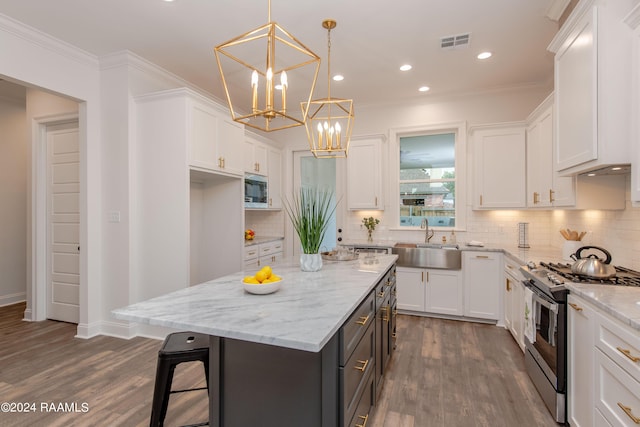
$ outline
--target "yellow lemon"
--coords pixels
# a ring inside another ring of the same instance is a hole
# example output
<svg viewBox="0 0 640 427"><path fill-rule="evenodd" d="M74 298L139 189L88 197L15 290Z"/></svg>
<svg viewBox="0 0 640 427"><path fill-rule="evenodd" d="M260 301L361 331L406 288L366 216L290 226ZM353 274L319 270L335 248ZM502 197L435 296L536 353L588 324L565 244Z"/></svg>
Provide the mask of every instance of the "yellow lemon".
<svg viewBox="0 0 640 427"><path fill-rule="evenodd" d="M260 270L255 274L255 278L258 282L262 283L267 277L266 273L264 271Z"/></svg>
<svg viewBox="0 0 640 427"><path fill-rule="evenodd" d="M243 279L244 282L246 282L250 279L252 279L255 277L253 276L245 276Z"/></svg>
<svg viewBox="0 0 640 427"><path fill-rule="evenodd" d="M277 281L281 280L281 277L277 275L273 274L270 277L271 281Z"/></svg>
<svg viewBox="0 0 640 427"><path fill-rule="evenodd" d="M250 284L259 284L260 282L253 276L249 276L243 280L245 281L243 282Z"/></svg>
<svg viewBox="0 0 640 427"><path fill-rule="evenodd" d="M273 278L267 278L261 283L264 284L271 283L275 281Z"/></svg>
<svg viewBox="0 0 640 427"><path fill-rule="evenodd" d="M265 272L263 273L267 276L265 277L268 278L272 275L272 271L271 267L267 265L268 266L264 266L260 271Z"/></svg>

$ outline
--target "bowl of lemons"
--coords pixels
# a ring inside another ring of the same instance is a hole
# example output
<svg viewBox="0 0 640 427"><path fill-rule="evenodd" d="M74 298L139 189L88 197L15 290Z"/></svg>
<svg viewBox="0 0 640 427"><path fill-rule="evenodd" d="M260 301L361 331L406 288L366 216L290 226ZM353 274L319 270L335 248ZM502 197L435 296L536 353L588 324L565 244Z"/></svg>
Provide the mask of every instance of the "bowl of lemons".
<svg viewBox="0 0 640 427"><path fill-rule="evenodd" d="M259 270L252 276L245 276L242 281L243 286L246 291L252 294L256 294L261 295L273 293L280 289L282 283L282 279L279 275L274 274L270 266L265 266Z"/></svg>

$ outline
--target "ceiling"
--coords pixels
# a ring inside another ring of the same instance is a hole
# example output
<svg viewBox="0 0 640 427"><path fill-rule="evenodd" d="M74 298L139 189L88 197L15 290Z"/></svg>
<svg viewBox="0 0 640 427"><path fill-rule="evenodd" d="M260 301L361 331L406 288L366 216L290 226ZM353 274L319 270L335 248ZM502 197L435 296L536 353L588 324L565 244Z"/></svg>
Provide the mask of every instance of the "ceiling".
<svg viewBox="0 0 640 427"><path fill-rule="evenodd" d="M272 0L271 18L323 59L314 97L326 97L326 75L327 31L320 26L323 19L331 18L337 20L337 27L331 33L331 70L346 76L343 82L331 82L331 96L353 99L357 112L358 106L418 102L428 97L457 95L530 86L553 86L553 55L545 49L558 30L558 24L547 17L546 12L553 0L400 0L395 2L376 0L330 0L316 1ZM111 0L107 1L69 0L0 0L0 13L40 30L98 57L119 51L128 50L156 64L220 99L225 99L212 47L267 22L268 0ZM467 48L444 50L440 49L440 37L470 33L470 42ZM490 59L481 62L475 56L485 49L494 53ZM399 67L407 62L414 68L407 72L400 72ZM418 87L427 85L432 90L418 93Z"/></svg>

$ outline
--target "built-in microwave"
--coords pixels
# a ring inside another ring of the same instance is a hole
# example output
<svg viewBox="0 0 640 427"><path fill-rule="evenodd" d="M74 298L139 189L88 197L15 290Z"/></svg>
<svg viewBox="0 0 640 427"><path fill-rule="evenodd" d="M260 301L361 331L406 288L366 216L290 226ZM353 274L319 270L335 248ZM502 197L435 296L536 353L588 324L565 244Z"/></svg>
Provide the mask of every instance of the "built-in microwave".
<svg viewBox="0 0 640 427"><path fill-rule="evenodd" d="M245 208L268 208L268 182L265 176L250 174L246 174L245 177L244 192Z"/></svg>

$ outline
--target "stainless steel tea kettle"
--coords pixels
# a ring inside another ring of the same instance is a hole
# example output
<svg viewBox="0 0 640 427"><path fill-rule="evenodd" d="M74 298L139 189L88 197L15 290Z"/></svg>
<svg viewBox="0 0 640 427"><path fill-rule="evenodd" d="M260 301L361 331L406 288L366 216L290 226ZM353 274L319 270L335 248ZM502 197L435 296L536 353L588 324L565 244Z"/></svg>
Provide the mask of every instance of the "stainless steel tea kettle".
<svg viewBox="0 0 640 427"><path fill-rule="evenodd" d="M602 248L594 246L585 246L580 248L573 254L571 256L575 261L571 267L572 273L589 278L603 280L615 277L616 273L615 267L610 264L612 258L610 253L606 250ZM602 252L607 258L603 260L595 255L591 254L584 258L581 258L582 250L595 249Z"/></svg>

